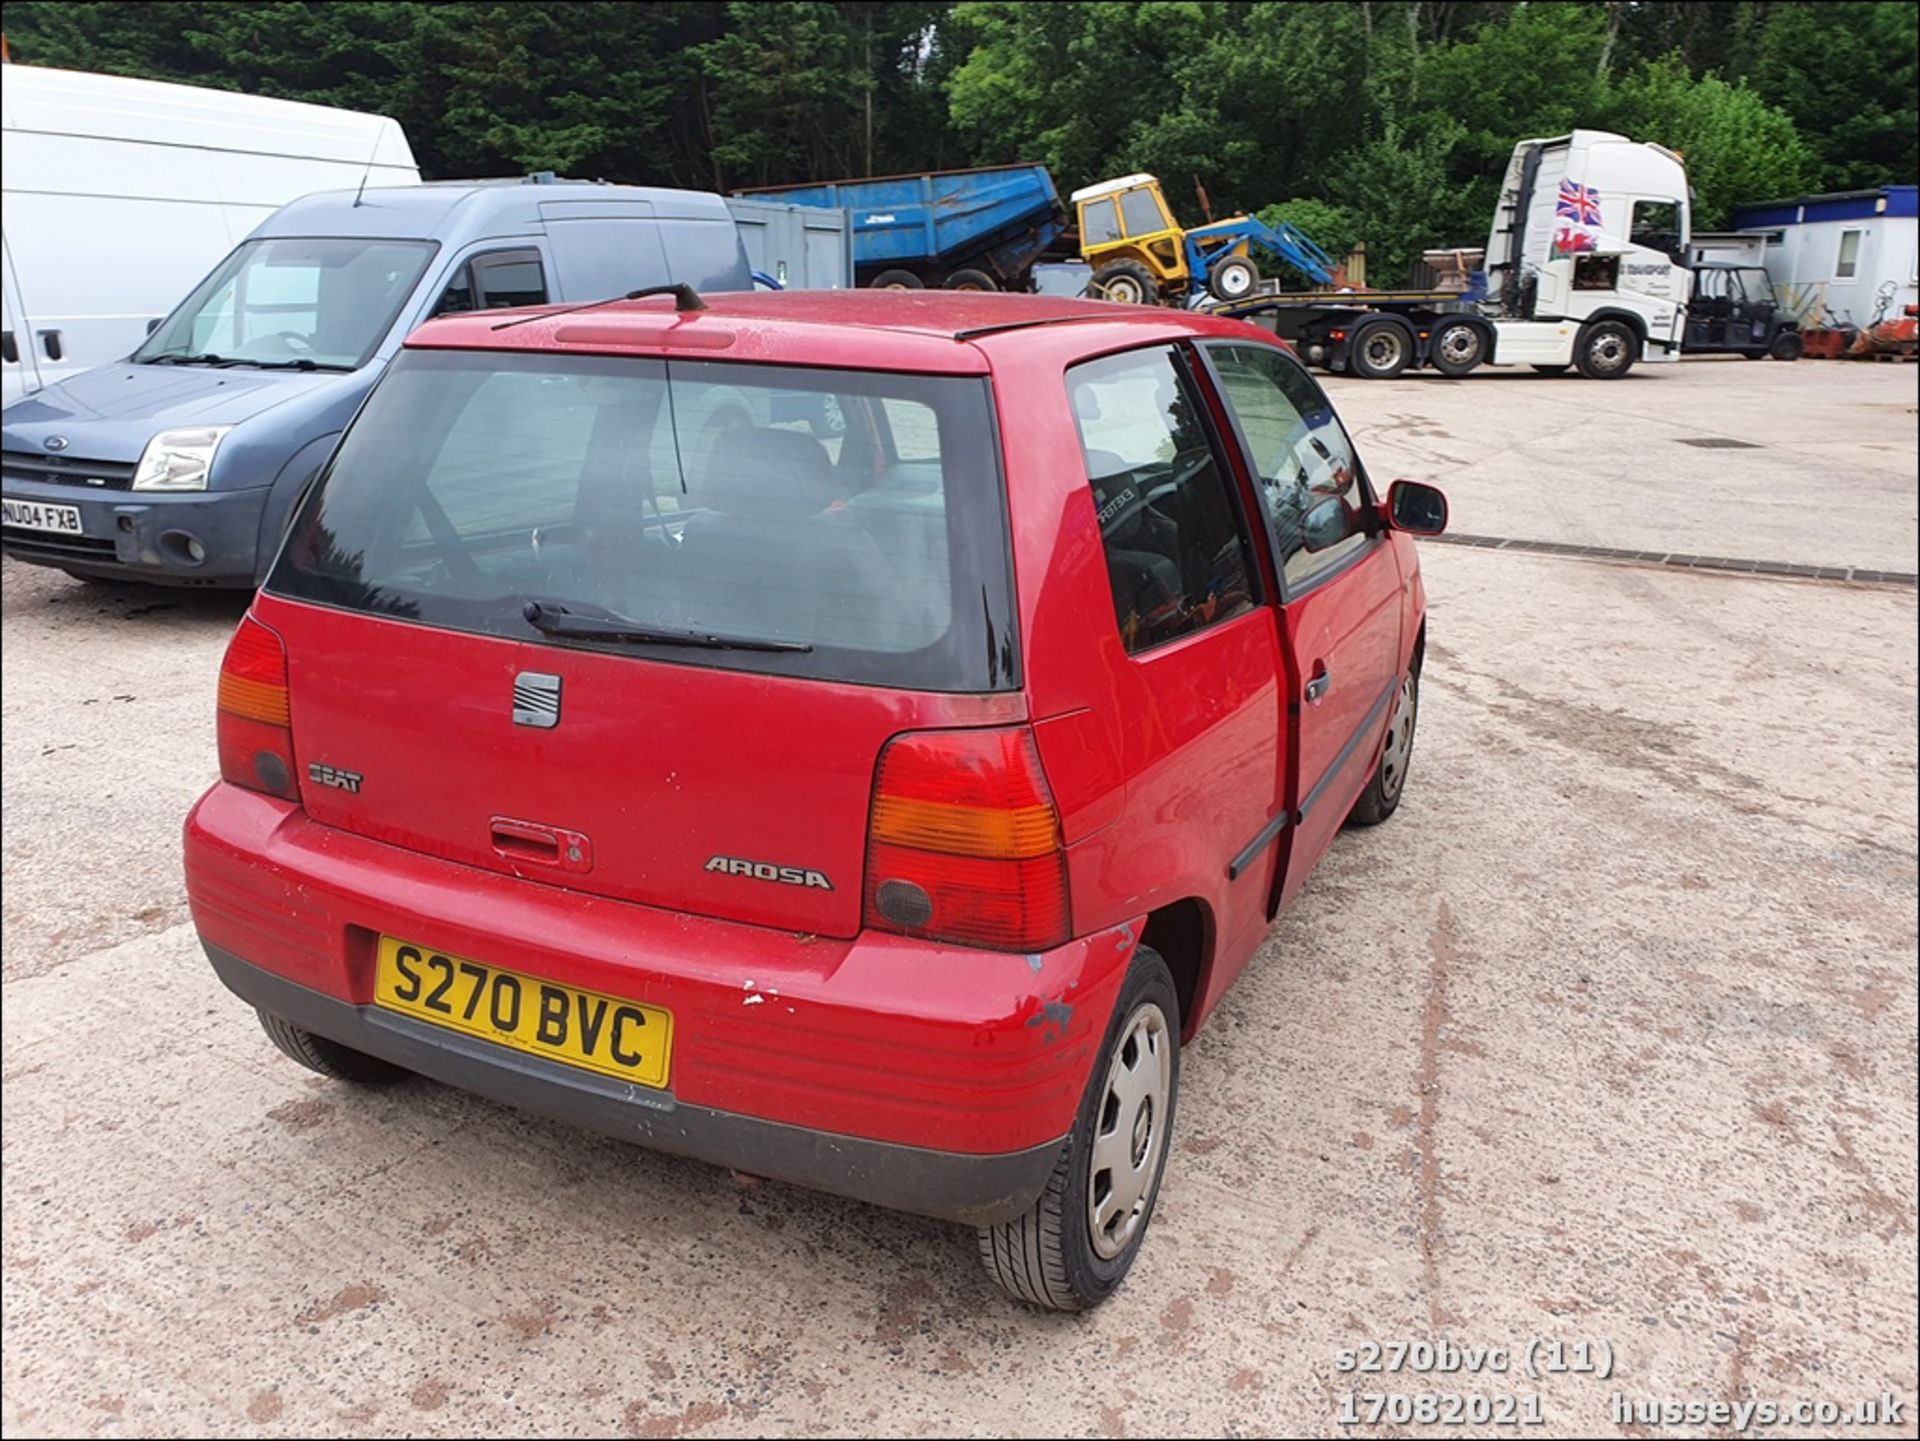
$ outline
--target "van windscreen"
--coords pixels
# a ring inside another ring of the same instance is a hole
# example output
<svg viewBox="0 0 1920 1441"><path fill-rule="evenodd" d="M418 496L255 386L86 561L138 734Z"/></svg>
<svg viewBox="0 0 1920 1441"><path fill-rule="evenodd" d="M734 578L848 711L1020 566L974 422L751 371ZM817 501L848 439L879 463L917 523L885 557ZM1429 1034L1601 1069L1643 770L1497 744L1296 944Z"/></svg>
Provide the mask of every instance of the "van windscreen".
<svg viewBox="0 0 1920 1441"><path fill-rule="evenodd" d="M603 647L667 660L915 689L978 692L1018 684L1005 510L985 379L535 353L405 350L383 376L294 521L266 588L296 599L526 642Z"/></svg>
<svg viewBox="0 0 1920 1441"><path fill-rule="evenodd" d="M238 246L155 331L131 358L141 364L190 363L284 369L353 370L364 364L384 338L437 248L433 242L336 237L255 239Z"/></svg>

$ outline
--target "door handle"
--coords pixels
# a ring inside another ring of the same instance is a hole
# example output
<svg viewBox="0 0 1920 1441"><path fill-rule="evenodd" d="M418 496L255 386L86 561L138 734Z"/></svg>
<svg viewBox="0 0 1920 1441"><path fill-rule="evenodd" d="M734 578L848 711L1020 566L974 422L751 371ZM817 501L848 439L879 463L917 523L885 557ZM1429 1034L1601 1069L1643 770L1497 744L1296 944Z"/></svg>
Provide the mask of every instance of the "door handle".
<svg viewBox="0 0 1920 1441"><path fill-rule="evenodd" d="M1323 666L1316 674L1309 679L1304 689L1305 699L1311 703L1318 703L1324 696L1330 687L1331 677L1330 671Z"/></svg>
<svg viewBox="0 0 1920 1441"><path fill-rule="evenodd" d="M593 850L585 834L568 830L496 815L490 819L490 839L495 853L511 861L528 862L574 872L591 871Z"/></svg>

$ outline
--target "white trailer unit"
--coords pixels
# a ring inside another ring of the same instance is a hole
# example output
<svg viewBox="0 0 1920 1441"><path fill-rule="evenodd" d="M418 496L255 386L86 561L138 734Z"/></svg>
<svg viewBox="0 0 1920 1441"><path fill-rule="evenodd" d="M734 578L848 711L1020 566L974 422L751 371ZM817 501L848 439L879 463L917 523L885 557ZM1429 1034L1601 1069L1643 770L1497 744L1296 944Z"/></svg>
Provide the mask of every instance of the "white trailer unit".
<svg viewBox="0 0 1920 1441"><path fill-rule="evenodd" d="M7 405L55 380L126 356L227 252L286 201L320 190L417 184L420 176L401 126L388 117L204 88L14 64L0 65L0 111L5 119L0 171L4 186L4 364L0 387Z"/></svg>

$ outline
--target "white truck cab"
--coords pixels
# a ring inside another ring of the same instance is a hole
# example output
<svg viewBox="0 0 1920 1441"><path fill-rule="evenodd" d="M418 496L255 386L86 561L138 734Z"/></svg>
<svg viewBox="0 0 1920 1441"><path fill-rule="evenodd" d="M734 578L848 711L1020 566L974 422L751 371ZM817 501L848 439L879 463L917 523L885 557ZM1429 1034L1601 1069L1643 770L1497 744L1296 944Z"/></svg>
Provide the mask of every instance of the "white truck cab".
<svg viewBox="0 0 1920 1441"><path fill-rule="evenodd" d="M1557 371L1573 366L1596 379L1622 374L1636 362L1661 363L1679 360L1688 287L1689 193L1682 157L1670 149L1602 131L1577 130L1556 138L1521 141L1512 153L1486 254L1489 300L1498 303L1492 361Z"/></svg>

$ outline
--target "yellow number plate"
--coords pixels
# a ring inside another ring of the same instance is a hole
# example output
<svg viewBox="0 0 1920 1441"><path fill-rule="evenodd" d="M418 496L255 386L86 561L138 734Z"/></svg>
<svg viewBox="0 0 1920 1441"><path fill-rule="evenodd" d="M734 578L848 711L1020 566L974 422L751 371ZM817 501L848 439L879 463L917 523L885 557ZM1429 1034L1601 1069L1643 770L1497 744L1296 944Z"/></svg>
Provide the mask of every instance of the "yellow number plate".
<svg viewBox="0 0 1920 1441"><path fill-rule="evenodd" d="M666 1010L533 978L444 953L384 935L379 940L375 995L378 1006L517 1050L656 1089L667 1085L672 1042L672 1016Z"/></svg>

